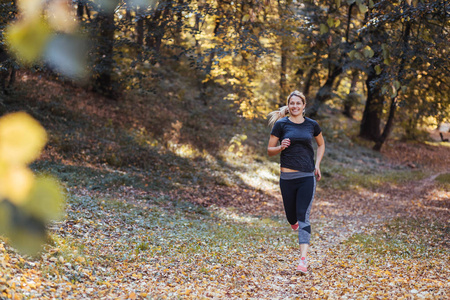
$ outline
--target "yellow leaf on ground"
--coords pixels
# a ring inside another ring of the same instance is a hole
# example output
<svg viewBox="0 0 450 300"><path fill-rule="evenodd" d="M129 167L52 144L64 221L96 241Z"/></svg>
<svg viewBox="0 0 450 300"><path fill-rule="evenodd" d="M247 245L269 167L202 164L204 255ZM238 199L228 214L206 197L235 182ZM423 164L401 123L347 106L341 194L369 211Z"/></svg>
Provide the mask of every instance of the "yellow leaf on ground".
<svg viewBox="0 0 450 300"><path fill-rule="evenodd" d="M77 257L76 261L80 263L85 263L86 261L84 257L80 256L78 257Z"/></svg>

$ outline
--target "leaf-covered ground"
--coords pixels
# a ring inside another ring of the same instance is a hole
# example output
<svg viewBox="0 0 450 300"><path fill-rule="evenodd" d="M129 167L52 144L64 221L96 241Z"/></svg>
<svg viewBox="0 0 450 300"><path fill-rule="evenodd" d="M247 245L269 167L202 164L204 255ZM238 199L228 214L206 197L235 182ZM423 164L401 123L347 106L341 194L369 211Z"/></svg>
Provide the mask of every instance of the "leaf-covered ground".
<svg viewBox="0 0 450 300"><path fill-rule="evenodd" d="M50 240L41 257L33 259L21 256L3 242L0 246L0 297L6 299L146 299L211 298L234 299L248 298L261 299L448 299L450 295L448 263L450 259L449 220L449 197L448 184L436 182L437 173L431 173L421 179L398 183L377 185L370 188L354 187L347 190L318 189L312 217L314 230L310 255L310 273L303 277L294 272L298 258L298 250L295 233L291 231L282 214L280 198L274 197L257 197L253 191L247 191L247 204L239 209L246 192L237 193L235 188L222 188L220 195L233 198L224 204L204 206L194 203L195 194L189 194L186 199L180 194L156 194L125 186L110 192L97 192L80 187L69 187L67 193L69 202L65 221L52 225ZM253 196L253 209L263 206L270 208L266 214L251 214Z"/></svg>
<svg viewBox="0 0 450 300"><path fill-rule="evenodd" d="M54 83L44 82L29 74L20 83L30 91L21 90L6 103L9 110L25 110L45 124L51 138L42 159L32 166L35 172L48 172L58 177L67 189L67 214L64 221L52 224L47 245L40 256L32 258L19 255L0 238L0 299L320 299L449 299L450 223L450 147L442 144L386 143L381 154L364 147L349 134L357 121L338 120L327 115L320 123L326 135L327 150L322 169L324 179L319 183L311 216L313 229L310 253L310 274L301 277L294 272L299 257L296 233L292 232L284 217L277 182L278 163L261 155L264 145L259 136L268 132L264 124L230 122L229 116L217 112L220 122L211 122L211 110L204 105L199 112L194 96L186 105L197 110L193 113L183 105L180 111L170 94L180 87L160 87L169 94L150 101L128 99L112 105L85 92ZM245 146L238 140L229 157L213 157L180 141L187 136L206 150L228 148L227 141L242 131L247 126L248 142ZM197 130L197 118L208 120L208 131ZM211 136L226 136L210 147ZM251 155L241 157L237 154L246 151ZM182 132L179 125L174 119L183 121ZM153 111L157 119L147 118ZM35 92L35 86L46 86Z"/></svg>

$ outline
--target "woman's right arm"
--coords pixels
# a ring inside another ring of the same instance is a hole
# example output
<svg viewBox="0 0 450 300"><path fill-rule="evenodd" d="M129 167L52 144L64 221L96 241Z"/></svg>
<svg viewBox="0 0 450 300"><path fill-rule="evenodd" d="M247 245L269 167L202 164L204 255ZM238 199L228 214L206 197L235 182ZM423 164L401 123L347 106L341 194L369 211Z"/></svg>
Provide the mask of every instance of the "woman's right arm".
<svg viewBox="0 0 450 300"><path fill-rule="evenodd" d="M271 135L269 141L267 151L269 156L273 156L278 154L282 152L282 150L283 150L289 146L290 142L290 140L289 139L285 139L280 143L282 144L277 146L279 139L279 138L273 135Z"/></svg>

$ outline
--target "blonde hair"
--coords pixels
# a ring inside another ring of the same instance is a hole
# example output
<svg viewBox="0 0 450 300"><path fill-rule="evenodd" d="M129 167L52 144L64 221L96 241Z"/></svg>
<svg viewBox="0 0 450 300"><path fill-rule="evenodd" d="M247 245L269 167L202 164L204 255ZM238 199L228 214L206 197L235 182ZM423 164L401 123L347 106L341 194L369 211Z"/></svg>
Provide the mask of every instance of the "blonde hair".
<svg viewBox="0 0 450 300"><path fill-rule="evenodd" d="M291 98L295 96L299 97L302 101L305 106L306 104L306 98L303 93L298 91L299 90L295 90L287 97L286 106L283 106L278 110L270 112L268 115L270 117L269 122L269 126L274 127L272 126L276 123L275 122L284 117L289 113L288 108L289 103Z"/></svg>

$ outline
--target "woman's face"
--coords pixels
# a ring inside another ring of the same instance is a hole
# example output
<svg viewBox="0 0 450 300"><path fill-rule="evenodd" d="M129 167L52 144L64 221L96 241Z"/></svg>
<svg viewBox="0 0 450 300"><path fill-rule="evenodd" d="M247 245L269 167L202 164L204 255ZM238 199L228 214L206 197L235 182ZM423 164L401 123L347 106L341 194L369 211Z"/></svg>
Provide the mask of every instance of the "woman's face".
<svg viewBox="0 0 450 300"><path fill-rule="evenodd" d="M302 114L304 109L305 109L305 105L301 97L295 95L290 98L288 106L289 109L289 113L294 117Z"/></svg>

